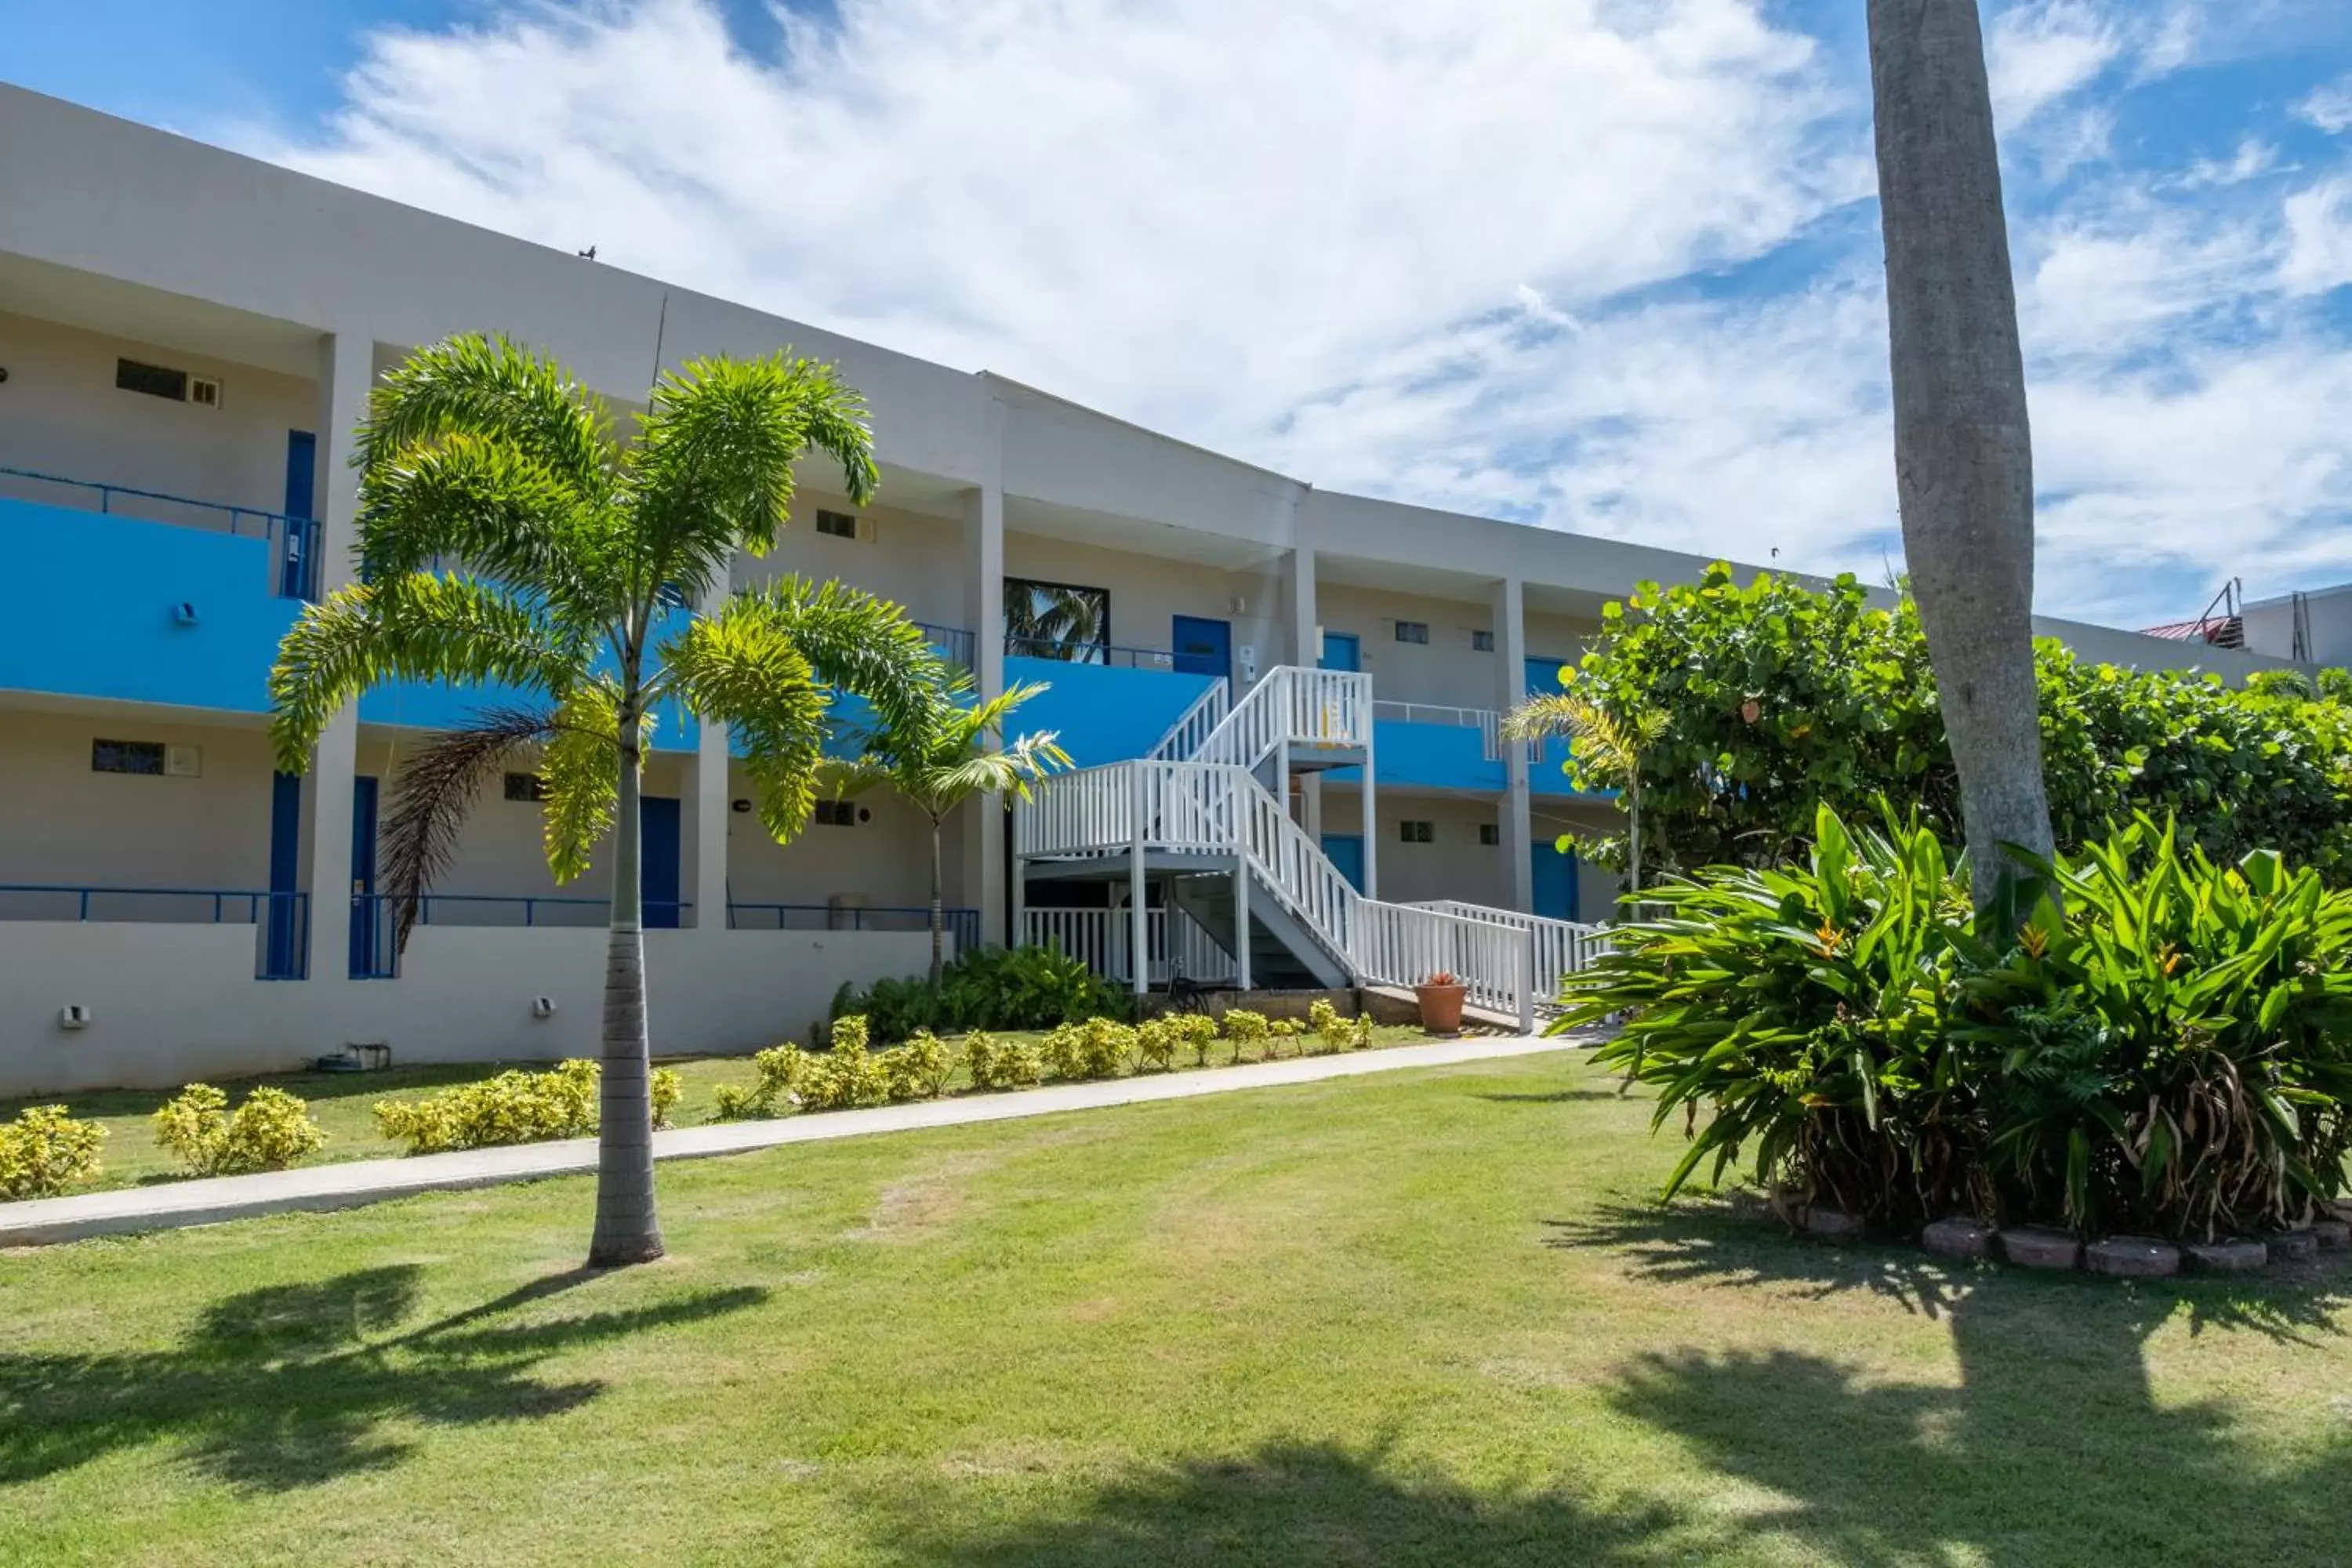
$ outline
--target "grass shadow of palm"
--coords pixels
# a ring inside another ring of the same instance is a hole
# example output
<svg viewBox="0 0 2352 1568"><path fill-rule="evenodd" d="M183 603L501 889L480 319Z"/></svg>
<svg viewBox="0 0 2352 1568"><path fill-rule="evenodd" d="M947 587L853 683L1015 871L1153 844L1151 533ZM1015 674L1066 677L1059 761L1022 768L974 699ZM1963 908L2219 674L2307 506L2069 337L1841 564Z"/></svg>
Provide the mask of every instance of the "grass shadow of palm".
<svg viewBox="0 0 2352 1568"><path fill-rule="evenodd" d="M2184 1320L2193 1335L2237 1331L2309 1348L2337 1333L2352 1298L2340 1266L2250 1279L2114 1281L1947 1262L1899 1247L1829 1245L1786 1233L1755 1200L1738 1196L1660 1205L1604 1205L1587 1220L1552 1226L1551 1246L1607 1248L1626 1261L1634 1280L1793 1289L1796 1303L1859 1290L1948 1325L1959 1369L1958 1384L1903 1382L1827 1352L1669 1350L1642 1356L1624 1370L1610 1397L1621 1413L1676 1436L1716 1472L1770 1490L1781 1502L1748 1525L1823 1560L1867 1563L1964 1559L2002 1565L2063 1562L2336 1562L2341 1544L2340 1475L2352 1461L2352 1426L2323 1430L2282 1449L2274 1434L2248 1431L2242 1408L2228 1402L2158 1403L2147 1367L2147 1341L2166 1324Z"/></svg>
<svg viewBox="0 0 2352 1568"><path fill-rule="evenodd" d="M250 1491L280 1491L399 1462L410 1447L384 1432L391 1423L465 1424L528 1420L578 1407L602 1391L595 1379L547 1380L539 1366L559 1352L755 1306L768 1294L757 1287L699 1291L641 1306L521 1322L502 1320L595 1278L584 1269L552 1275L456 1314L402 1330L416 1310L422 1269L411 1264L355 1270L329 1279L251 1289L207 1305L172 1349L89 1354L0 1354L0 1484L18 1483L79 1466L113 1451L169 1438L184 1444L191 1463L226 1482Z"/></svg>
<svg viewBox="0 0 2352 1568"><path fill-rule="evenodd" d="M1405 1565L1617 1565L1662 1561L1654 1548L1680 1521L1665 1508L1613 1513L1561 1492L1489 1493L1396 1467L1383 1449L1358 1451L1334 1443L1270 1443L1244 1458L1193 1459L1123 1475L1099 1489L1076 1510L990 1529L974 1527L969 1503L938 1488L899 1500L905 1516L893 1542L904 1563L971 1568L1136 1568L1162 1563L1278 1568L1402 1568Z"/></svg>

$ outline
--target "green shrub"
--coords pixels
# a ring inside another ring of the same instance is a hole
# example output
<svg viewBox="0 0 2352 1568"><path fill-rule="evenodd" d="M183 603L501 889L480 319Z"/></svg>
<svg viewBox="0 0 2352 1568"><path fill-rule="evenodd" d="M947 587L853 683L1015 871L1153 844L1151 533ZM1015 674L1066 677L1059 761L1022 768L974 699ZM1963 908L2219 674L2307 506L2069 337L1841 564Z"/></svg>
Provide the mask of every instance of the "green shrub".
<svg viewBox="0 0 2352 1568"><path fill-rule="evenodd" d="M1234 1008L1226 1012L1222 1020L1223 1032L1232 1045L1231 1060L1235 1063L1243 1061L1247 1047L1257 1045L1263 1052L1273 1036L1268 1022L1262 1013Z"/></svg>
<svg viewBox="0 0 2352 1568"><path fill-rule="evenodd" d="M1192 1051L1194 1067L1206 1067L1218 1035L1218 1025L1216 1020L1205 1015L1182 1014L1172 1018L1181 1043Z"/></svg>
<svg viewBox="0 0 2352 1568"><path fill-rule="evenodd" d="M212 1085L192 1084L157 1110L152 1118L157 1145L178 1157L192 1173L202 1176L233 1174L285 1169L321 1148L326 1139L300 1099L275 1087L257 1088L233 1115L228 1112L226 1094Z"/></svg>
<svg viewBox="0 0 2352 1568"><path fill-rule="evenodd" d="M1807 865L1787 870L1720 868L1645 891L1654 917L1614 929L1615 951L1568 983L1559 1028L1627 1016L1596 1058L1657 1089L1656 1124L1681 1118L1690 1144L1666 1183L1669 1194L1703 1170L1711 1182L1734 1170L1891 1226L1969 1211L1988 1220L2204 1237L2295 1224L2345 1187L2344 1157L2352 1147L2352 898L2263 852L2226 869L2145 821L2042 875L2061 898L1978 935L1963 872L1924 826L1853 834L1823 807Z"/></svg>
<svg viewBox="0 0 2352 1568"><path fill-rule="evenodd" d="M950 1034L973 1030L1044 1029L1126 1011L1129 1002L1117 987L1095 975L1082 962L1049 947L970 949L945 966L937 987L923 977L882 980L862 990L845 984L834 997L832 1016L864 1015L869 1019L873 1041L887 1044L908 1039L919 1028Z"/></svg>
<svg viewBox="0 0 2352 1568"><path fill-rule="evenodd" d="M1307 1026L1296 1019L1284 1018L1272 1021L1269 1026L1269 1058L1279 1058L1281 1045L1286 1041L1295 1042L1307 1032Z"/></svg>
<svg viewBox="0 0 2352 1568"><path fill-rule="evenodd" d="M1375 1043L1373 1022L1369 1013L1360 1013L1352 1020L1349 1041L1349 1047L1355 1049L1370 1048Z"/></svg>
<svg viewBox="0 0 2352 1568"><path fill-rule="evenodd" d="M1048 1032L1043 1043L1042 1059L1048 1071L1055 1078L1076 1079L1099 1079L1117 1076L1124 1063L1137 1052L1139 1036L1137 1028L1096 1016L1082 1023L1065 1025Z"/></svg>
<svg viewBox="0 0 2352 1568"><path fill-rule="evenodd" d="M1564 680L1618 719L1656 715L1664 731L1638 755L1643 859L1650 868L1779 865L1801 859L1820 805L1858 819L1881 797L1906 802L1948 842L1959 837L1959 801L1935 680L1914 605L1878 608L1850 574L1819 589L1768 572L1743 584L1719 562L1693 584L1642 584L1625 604L1604 605L1601 634ZM2054 639L2035 647L2045 779L2058 845L2068 852L2128 825L2139 812L2178 819L2181 837L2222 861L2267 847L2315 868L2334 886L2352 880L2352 706L2344 678L2327 671L2315 689L2294 673L2257 676L2237 691L2207 674L2126 669L2083 661ZM1578 788L1622 792L1628 781L1605 752L1591 748L1568 769ZM1585 858L1622 869L1627 845L1622 835L1581 845Z"/></svg>
<svg viewBox="0 0 2352 1568"><path fill-rule="evenodd" d="M802 1093L804 1105L813 1110L847 1109L885 1104L891 1097L891 1076L883 1060L868 1051L867 1019L853 1014L837 1019L831 1025L829 1050L811 1061Z"/></svg>
<svg viewBox="0 0 2352 1568"><path fill-rule="evenodd" d="M974 1031L965 1037L964 1049L967 1070L974 1089L985 1090L1030 1086L1040 1082L1045 1069L1039 1047L1022 1042L1003 1040L984 1031Z"/></svg>
<svg viewBox="0 0 2352 1568"><path fill-rule="evenodd" d="M405 1142L414 1154L585 1136L597 1130L599 1066L593 1060L570 1059L547 1071L511 1070L482 1081L458 1086L414 1100L381 1100L372 1110L383 1136Z"/></svg>
<svg viewBox="0 0 2352 1568"><path fill-rule="evenodd" d="M1335 1052L1348 1049L1355 1040L1356 1031L1353 1020L1339 1014L1334 1005L1325 999L1318 999L1310 1005L1307 1027L1317 1037L1322 1052Z"/></svg>
<svg viewBox="0 0 2352 1568"><path fill-rule="evenodd" d="M756 1080L750 1089L733 1085L720 1085L714 1093L714 1116L721 1121L774 1117L790 1113L801 1107L814 1059L795 1044L790 1043L759 1051L752 1058Z"/></svg>
<svg viewBox="0 0 2352 1568"><path fill-rule="evenodd" d="M23 1109L13 1123L0 1124L0 1197L11 1200L55 1196L72 1184L96 1177L101 1168L100 1152L108 1131L98 1124L71 1119L64 1104Z"/></svg>
<svg viewBox="0 0 2352 1568"><path fill-rule="evenodd" d="M685 1087L683 1077L676 1069L661 1068L653 1069L649 1082L649 1095L653 1124L658 1130L671 1125L671 1113L683 1100Z"/></svg>
<svg viewBox="0 0 2352 1568"><path fill-rule="evenodd" d="M881 1058L888 1099L894 1101L939 1097L944 1090L951 1065L946 1045L928 1030L919 1030L904 1045L882 1054Z"/></svg>
<svg viewBox="0 0 2352 1568"><path fill-rule="evenodd" d="M1167 1070L1173 1068L1177 1052L1183 1040L1182 1032L1175 1018L1163 1016L1146 1020L1133 1029L1135 1066L1139 1072L1153 1068Z"/></svg>

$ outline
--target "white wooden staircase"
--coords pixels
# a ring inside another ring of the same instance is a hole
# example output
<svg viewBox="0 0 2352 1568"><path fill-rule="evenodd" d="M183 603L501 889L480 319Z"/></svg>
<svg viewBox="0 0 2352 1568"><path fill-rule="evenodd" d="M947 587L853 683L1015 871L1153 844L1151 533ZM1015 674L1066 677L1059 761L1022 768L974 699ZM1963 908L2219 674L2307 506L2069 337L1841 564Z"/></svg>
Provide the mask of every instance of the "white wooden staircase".
<svg viewBox="0 0 2352 1568"><path fill-rule="evenodd" d="M1357 890L1286 806L1292 773L1360 767L1366 820L1371 821L1373 707L1370 676L1278 666L1235 704L1218 681L1144 758L1060 774L1013 810L1016 925L1025 941L1070 930L1073 911L1026 908L1031 882L1077 879L1127 885L1124 909L1092 913L1132 926L1117 942L1093 945L1127 953L1177 952L1193 928L1231 963L1230 974L1190 978L1253 986L1408 986L1449 971L1468 988L1471 1005L1531 1025L1536 1008L1595 947L1597 929L1478 906L1388 904ZM1139 993L1149 986L1152 963L1121 963ZM1150 910L1146 889L1156 881L1166 888L1166 911ZM1372 833L1366 833L1366 881L1377 890Z"/></svg>

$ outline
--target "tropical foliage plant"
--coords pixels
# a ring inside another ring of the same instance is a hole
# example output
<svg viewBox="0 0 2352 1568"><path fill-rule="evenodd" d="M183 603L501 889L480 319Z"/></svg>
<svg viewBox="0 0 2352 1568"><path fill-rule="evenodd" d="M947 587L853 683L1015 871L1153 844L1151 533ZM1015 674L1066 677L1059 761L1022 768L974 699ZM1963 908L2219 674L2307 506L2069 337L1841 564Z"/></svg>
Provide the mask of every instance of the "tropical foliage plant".
<svg viewBox="0 0 2352 1568"><path fill-rule="evenodd" d="M421 893L451 858L466 807L514 757L533 757L543 781L546 857L560 882L578 878L609 837L611 896L594 1265L640 1262L663 1250L654 1199L638 790L650 721L666 705L730 730L759 796L760 820L779 841L793 837L811 816L832 688L856 692L893 720L934 700L940 664L923 635L892 606L854 591L791 580L716 602L737 553L764 554L786 521L798 460L812 454L832 459L852 500L869 500L878 478L862 402L828 364L786 356L697 361L658 377L625 438L605 403L555 363L503 339L463 335L416 352L382 380L359 434L361 578L309 606L283 640L271 678L273 738L281 767L301 772L328 725L370 687L403 679L499 685L512 694L474 725L411 751L395 782L382 852L404 937Z"/></svg>
<svg viewBox="0 0 2352 1568"><path fill-rule="evenodd" d="M1688 1143L1665 1188L1736 1174L1893 1227L1965 1212L1989 1219L2202 1237L2294 1226L2343 1189L2352 1122L2352 897L2263 851L2224 867L2146 818L2068 861L2021 861L2032 903L1972 914L1966 872L1918 820L1854 833L1824 806L1801 867L1718 868L1653 886L1651 917L1615 928L1613 950L1567 984L1561 1029L1624 1017L1599 1058L1657 1090L1657 1124L1682 1123Z"/></svg>
<svg viewBox="0 0 2352 1568"><path fill-rule="evenodd" d="M1959 793L1927 646L1908 599L1880 608L1850 575L1818 588L1770 573L1740 584L1728 565L1715 563L1693 584L1642 584L1627 602L1604 607L1601 632L1580 664L1563 670L1564 690L1591 721L1646 731L1634 746L1579 743L1567 768L1578 789L1617 792L1621 807L1640 801L1643 876L1705 867L1790 865L1803 860L1822 804L1850 819L1871 816L1879 798L1904 801L1946 843L1960 837ZM2046 786L2058 846L2069 852L2127 826L2139 812L2177 821L2181 837L2224 862L2267 847L2315 869L2332 885L2352 884L2352 681L2332 670L2315 684L2289 673L2256 676L2239 690L2207 674L2137 671L2084 661L2054 639L2035 647ZM1579 845L1588 858L1625 869L1632 847L1622 836Z"/></svg>
<svg viewBox="0 0 2352 1568"><path fill-rule="evenodd" d="M541 1071L518 1069L411 1100L394 1100L376 1102L372 1112L383 1137L407 1142L413 1154L589 1136L598 1129L600 1063L577 1058ZM658 1068L647 1079L651 1125L664 1126L683 1095L683 1079L672 1068Z"/></svg>
<svg viewBox="0 0 2352 1568"><path fill-rule="evenodd" d="M201 1177L286 1169L322 1147L326 1140L302 1100L274 1086L255 1089L233 1114L228 1110L226 1092L211 1085L192 1084L153 1113L156 1144L179 1158L191 1173Z"/></svg>
<svg viewBox="0 0 2352 1568"><path fill-rule="evenodd" d="M72 1119L64 1104L24 1108L13 1122L0 1123L0 1198L14 1200L56 1196L75 1184L94 1178L101 1169L100 1152L108 1131L99 1124Z"/></svg>
<svg viewBox="0 0 2352 1568"><path fill-rule="evenodd" d="M1052 731L1003 740L1004 724L1019 707L1047 689L1043 683L1015 685L992 700L978 700L971 675L960 670L946 678L938 703L905 706L880 715L880 721L853 737L853 758L828 770L840 795L850 796L887 784L922 814L929 827L929 983L940 984L943 966L943 829L946 819L974 796L1005 796L1024 801L1052 771L1071 764Z"/></svg>
<svg viewBox="0 0 2352 1568"><path fill-rule="evenodd" d="M919 1028L949 1035L973 1030L1043 1029L1126 1010L1127 995L1095 974L1083 962L1049 946L971 949L945 965L936 985L920 976L878 981L865 988L845 984L834 998L830 1014L836 1019L853 1014L866 1017L874 1040L888 1043L907 1039Z"/></svg>

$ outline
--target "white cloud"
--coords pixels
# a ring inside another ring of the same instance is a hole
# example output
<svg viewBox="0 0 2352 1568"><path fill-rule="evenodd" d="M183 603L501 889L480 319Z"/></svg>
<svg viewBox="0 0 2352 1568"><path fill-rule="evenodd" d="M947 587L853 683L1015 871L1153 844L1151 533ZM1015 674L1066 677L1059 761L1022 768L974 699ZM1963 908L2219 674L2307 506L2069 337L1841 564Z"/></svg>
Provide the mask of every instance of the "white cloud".
<svg viewBox="0 0 2352 1568"><path fill-rule="evenodd" d="M604 0L569 14L520 0L472 31L378 34L325 133L268 153L326 176L658 275L950 363L992 369L1317 482L1709 552L1874 576L1895 521L1884 315L1861 62L1826 58L1761 0L1466 0L1447 6L1193 0L1181 10L1095 0L839 0L837 29L786 14L781 62L738 51L706 0ZM2252 137L2230 158L2124 174L2107 139L2119 91L2241 45L2210 0L2030 0L1993 14L1990 47L2014 167L2011 193L2042 479L2042 605L2145 623L2181 613L2179 585L2242 574L2258 593L2352 570L2352 360L2313 318L2321 291L2352 279L2352 165L2294 181Z"/></svg>
<svg viewBox="0 0 2352 1568"><path fill-rule="evenodd" d="M2326 134L2338 135L2352 130L2352 75L2315 89L2295 105L2294 111L2297 116Z"/></svg>

